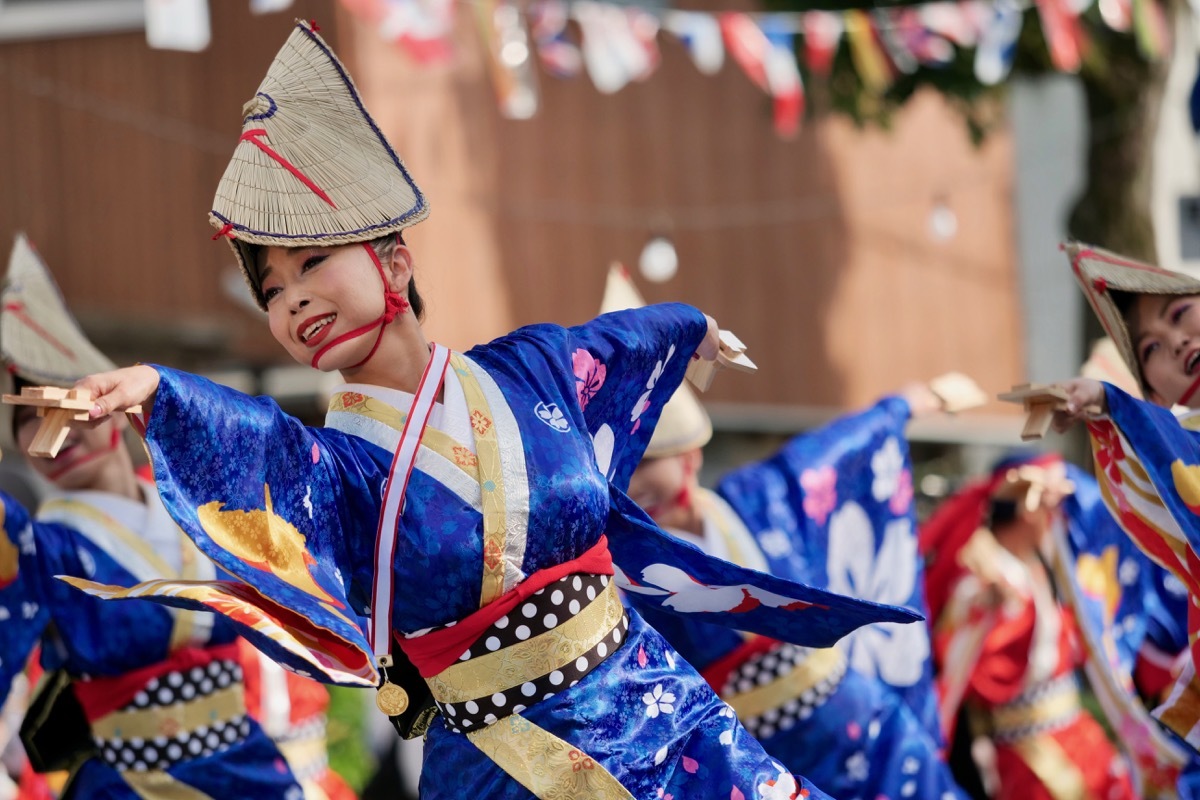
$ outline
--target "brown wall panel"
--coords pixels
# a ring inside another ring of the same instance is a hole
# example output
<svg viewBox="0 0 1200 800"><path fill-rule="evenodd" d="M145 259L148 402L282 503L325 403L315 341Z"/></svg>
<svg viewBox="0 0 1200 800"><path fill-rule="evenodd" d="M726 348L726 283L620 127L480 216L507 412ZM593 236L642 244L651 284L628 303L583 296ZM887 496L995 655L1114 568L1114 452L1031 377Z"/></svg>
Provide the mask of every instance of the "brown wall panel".
<svg viewBox="0 0 1200 800"><path fill-rule="evenodd" d="M1019 381L1023 372L1010 207L1012 144L1004 130L974 149L959 118L934 96L920 96L898 116L890 132L858 130L841 118L810 122L795 141L780 141L771 130L769 100L730 62L714 77L700 75L679 45L662 35L663 65L649 80L604 97L583 77L564 81L541 75L542 110L531 122L499 118L472 18L462 15L458 31L455 64L421 69L330 0L297 2L296 15L315 17L348 63L372 111L431 199L432 216L410 233L433 338L461 347L533 321L579 322L596 312L608 263L616 258L634 266L643 244L654 232L671 236L679 252L680 273L665 285L637 282L650 301L681 299L699 305L744 338L762 369L758 376L718 379L712 399L849 408L907 381L956 367L974 373L989 390ZM105 344L133 358L173 358L189 364L220 357L257 363L284 360L260 320L228 301L217 277L233 263L227 247L211 241L205 214L240 127L239 113L287 32L289 15L249 16L243 3L212 3L214 44L201 54L151 51L140 34L0 45L0 243L22 228L36 240L73 304ZM937 243L928 233L929 212L940 198L955 211L960 226L953 240Z"/></svg>

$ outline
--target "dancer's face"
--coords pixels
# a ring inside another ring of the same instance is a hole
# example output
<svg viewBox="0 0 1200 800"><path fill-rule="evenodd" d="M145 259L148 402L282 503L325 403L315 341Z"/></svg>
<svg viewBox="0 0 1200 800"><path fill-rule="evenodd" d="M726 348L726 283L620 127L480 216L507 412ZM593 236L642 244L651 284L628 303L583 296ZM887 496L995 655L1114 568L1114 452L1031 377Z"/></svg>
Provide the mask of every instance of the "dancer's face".
<svg viewBox="0 0 1200 800"><path fill-rule="evenodd" d="M383 281L366 248L358 243L344 246L288 248L266 246L259 251L257 268L272 334L296 361L326 371L339 370L359 363L369 354L379 332L373 328L333 346L321 355L318 363L313 363L314 357L337 338L378 321L385 311L385 289ZM411 275L411 263L407 248L400 245L383 265L389 288L403 292Z"/></svg>
<svg viewBox="0 0 1200 800"><path fill-rule="evenodd" d="M1138 295L1126 316L1134 349L1146 383L1152 389L1150 399L1157 403L1168 406L1177 404L1200 375L1200 296L1148 295ZM1200 403L1200 392L1188 401L1193 405Z"/></svg>
<svg viewBox="0 0 1200 800"><path fill-rule="evenodd" d="M629 484L628 495L661 526L667 528L685 528L690 511L694 490L697 485L697 475L700 450L679 455L659 458L644 459L635 470Z"/></svg>
<svg viewBox="0 0 1200 800"><path fill-rule="evenodd" d="M124 415L116 415L90 428L72 426L57 456L53 459L29 458L28 462L33 469L60 489L69 491L86 490L99 485L101 476L106 469L125 468L118 454L123 446L121 433L125 424ZM15 411L16 441L22 452L26 452L33 441L42 421L31 406L18 406Z"/></svg>

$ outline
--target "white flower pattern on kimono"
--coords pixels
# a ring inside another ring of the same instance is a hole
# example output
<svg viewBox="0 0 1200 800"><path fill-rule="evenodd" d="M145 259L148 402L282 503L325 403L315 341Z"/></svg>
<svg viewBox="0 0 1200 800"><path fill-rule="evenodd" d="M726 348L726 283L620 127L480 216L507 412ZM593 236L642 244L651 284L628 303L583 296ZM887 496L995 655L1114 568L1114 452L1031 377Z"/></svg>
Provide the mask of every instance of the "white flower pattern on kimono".
<svg viewBox="0 0 1200 800"><path fill-rule="evenodd" d="M760 546L767 555L777 558L785 557L793 548L790 540L785 532L777 528L773 528L764 532L758 537Z"/></svg>
<svg viewBox="0 0 1200 800"><path fill-rule="evenodd" d="M757 785L757 793L760 800L791 800L797 795L799 788L793 775L775 763L776 768L780 770L779 774L776 778Z"/></svg>
<svg viewBox="0 0 1200 800"><path fill-rule="evenodd" d="M859 504L852 501L844 504L830 519L827 568L830 591L884 604L909 605L916 587L917 563L917 543L910 518L892 520L885 526L882 544L876 553L875 533L869 516ZM922 678L929 653L928 637L924 626L883 623L862 627L838 643L848 652L852 668L870 677L878 677L888 684L897 687L913 686Z"/></svg>
<svg viewBox="0 0 1200 800"><path fill-rule="evenodd" d="M535 408L535 412L539 419L546 423L551 428L559 432L566 432L570 430L570 424L557 404L552 403L548 404L540 401Z"/></svg>
<svg viewBox="0 0 1200 800"><path fill-rule="evenodd" d="M666 357L657 361L656 365L646 383L646 390L636 401L632 410L630 419L633 424L632 431L636 432L640 425L640 417L650 406L650 396L658 381L662 376L666 365L674 355L675 347L673 343L669 348Z"/></svg>
<svg viewBox="0 0 1200 800"><path fill-rule="evenodd" d="M859 782L866 780L869 773L869 763L864 752L858 750L845 761L845 770L847 775L851 780Z"/></svg>
<svg viewBox="0 0 1200 800"><path fill-rule="evenodd" d="M733 742L734 731L737 724L735 713L731 706L725 704L723 708L718 712L718 715L731 721L731 726L720 734L718 740L721 745L726 746L731 746Z"/></svg>
<svg viewBox="0 0 1200 800"><path fill-rule="evenodd" d="M662 684L656 684L653 690L644 694L642 699L646 707L646 717L655 718L661 714L668 715L674 713L674 704L676 700L674 693L664 690Z"/></svg>
<svg viewBox="0 0 1200 800"><path fill-rule="evenodd" d="M1140 574L1140 568L1137 562L1133 558L1128 558L1122 561L1118 571L1118 577L1122 586L1131 586L1136 583Z"/></svg>
<svg viewBox="0 0 1200 800"><path fill-rule="evenodd" d="M610 470L615 444L615 437L612 429L609 425L603 424L592 437L595 456L598 470L611 480Z"/></svg>
<svg viewBox="0 0 1200 800"><path fill-rule="evenodd" d="M889 437L884 443L873 455L871 459L871 466L873 474L872 495L876 501L882 502L891 498L900 486L901 476L905 469L905 460L898 441L895 437Z"/></svg>
<svg viewBox="0 0 1200 800"><path fill-rule="evenodd" d="M618 567L614 567L614 577L617 584L623 591L654 597L663 597L662 604L685 613L698 612L738 612L755 608L759 605L790 610L808 607L809 603L777 594L749 584L723 585L700 584L678 567L665 564L652 564L642 570L641 583L635 583Z"/></svg>
<svg viewBox="0 0 1200 800"><path fill-rule="evenodd" d="M32 556L37 554L37 547L33 529L31 524L27 524L18 536L18 544L22 555Z"/></svg>

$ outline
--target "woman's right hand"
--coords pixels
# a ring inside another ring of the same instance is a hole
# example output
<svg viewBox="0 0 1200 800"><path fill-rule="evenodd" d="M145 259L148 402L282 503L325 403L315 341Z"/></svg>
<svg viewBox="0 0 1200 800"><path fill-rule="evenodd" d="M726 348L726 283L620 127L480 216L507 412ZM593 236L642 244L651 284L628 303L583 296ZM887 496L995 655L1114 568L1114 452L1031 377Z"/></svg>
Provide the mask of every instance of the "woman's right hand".
<svg viewBox="0 0 1200 800"><path fill-rule="evenodd" d="M75 388L89 390L93 399L93 406L89 413L90 418L94 420L141 405L143 414L149 416L159 383L159 374L157 370L144 364L91 375L77 382Z"/></svg>
<svg viewBox="0 0 1200 800"><path fill-rule="evenodd" d="M1104 384L1096 380L1085 378L1077 378L1054 384L1058 388L1063 389L1067 395L1067 408L1054 411L1053 426L1058 433L1063 433L1076 423L1083 421L1099 412L1104 413L1106 409L1106 395Z"/></svg>

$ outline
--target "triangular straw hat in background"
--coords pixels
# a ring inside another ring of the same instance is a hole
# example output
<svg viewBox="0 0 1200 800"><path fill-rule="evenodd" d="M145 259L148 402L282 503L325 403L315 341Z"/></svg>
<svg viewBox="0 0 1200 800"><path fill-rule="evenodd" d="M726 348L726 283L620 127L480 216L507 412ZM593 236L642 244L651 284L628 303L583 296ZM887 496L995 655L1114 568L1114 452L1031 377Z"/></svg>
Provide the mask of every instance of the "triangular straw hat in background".
<svg viewBox="0 0 1200 800"><path fill-rule="evenodd" d="M4 393L14 393L15 377L37 385L71 386L78 380L90 374L115 369L115 365L88 340L67 308L56 284L42 260L23 234L17 234L0 294L0 359L6 369L0 370L0 387ZM13 406L0 403L0 444L12 446Z"/></svg>
<svg viewBox="0 0 1200 800"><path fill-rule="evenodd" d="M691 390L685 384L681 384L664 407L643 458L660 458L678 455L691 450L701 448L710 441L713 433L711 420ZM632 282L627 269L622 265L614 263L609 270L600 313L643 307L646 303Z"/></svg>
<svg viewBox="0 0 1200 800"><path fill-rule="evenodd" d="M1200 281L1189 276L1125 258L1099 248L1079 243L1068 243L1063 247L1070 260L1075 277L1106 332L1113 341L1120 356L1141 386L1144 394L1146 388L1127 325L1111 294L1116 291L1140 294L1173 295L1185 295L1200 294Z"/></svg>
<svg viewBox="0 0 1200 800"><path fill-rule="evenodd" d="M223 236L228 236L246 278L260 306L265 307L254 271L254 245L305 246L366 242L413 225L428 216L428 202L366 109L347 71L320 36L305 22L299 22L277 55L253 99L243 106L243 132L217 190L209 220Z"/></svg>
<svg viewBox="0 0 1200 800"><path fill-rule="evenodd" d="M1141 389L1137 379L1126 364L1112 339L1107 336L1094 341L1088 358L1081 367L1080 376L1112 384L1134 397L1141 398Z"/></svg>

